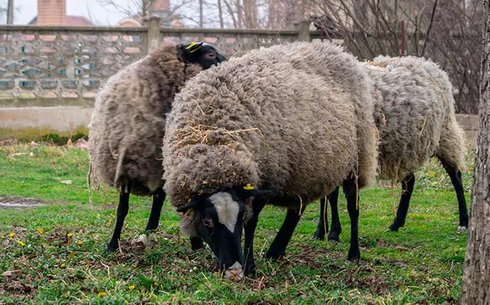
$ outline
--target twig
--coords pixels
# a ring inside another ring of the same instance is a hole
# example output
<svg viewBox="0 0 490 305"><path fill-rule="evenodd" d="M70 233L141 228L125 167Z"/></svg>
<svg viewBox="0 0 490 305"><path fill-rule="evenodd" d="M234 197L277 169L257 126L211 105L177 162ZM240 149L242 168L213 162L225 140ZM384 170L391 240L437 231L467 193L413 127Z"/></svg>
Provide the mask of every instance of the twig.
<svg viewBox="0 0 490 305"><path fill-rule="evenodd" d="M424 55L427 43L432 26L436 10L438 1L439 0L435 0L434 2L434 6L433 7L430 21L428 29L426 33L423 47L420 55L421 57Z"/></svg>

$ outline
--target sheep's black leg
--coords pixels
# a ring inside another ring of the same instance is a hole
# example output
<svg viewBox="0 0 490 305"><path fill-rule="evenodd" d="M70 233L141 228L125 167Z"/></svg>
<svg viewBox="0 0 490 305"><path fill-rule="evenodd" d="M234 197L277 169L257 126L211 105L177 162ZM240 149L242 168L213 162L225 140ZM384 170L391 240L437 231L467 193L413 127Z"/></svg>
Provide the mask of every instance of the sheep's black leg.
<svg viewBox="0 0 490 305"><path fill-rule="evenodd" d="M145 231L152 231L157 229L158 228L161 212L166 195L164 191L161 189L159 189L152 195L153 199L152 206L148 222Z"/></svg>
<svg viewBox="0 0 490 305"><path fill-rule="evenodd" d="M359 195L356 178L351 178L344 182L343 187L344 192L347 200L347 207L350 219L351 225L351 234L350 247L347 259L351 261L359 261L360 257L360 253L358 231L359 207L358 209Z"/></svg>
<svg viewBox="0 0 490 305"><path fill-rule="evenodd" d="M119 241L124 221L128 213L129 206L130 184L122 185L119 198L119 202L117 210L117 216L115 228L111 239L107 246L106 251L109 252L113 252L117 250L119 246Z"/></svg>
<svg viewBox="0 0 490 305"><path fill-rule="evenodd" d="M203 240L201 238L197 237L190 237L191 247L192 250L196 250L200 249L204 247Z"/></svg>
<svg viewBox="0 0 490 305"><path fill-rule="evenodd" d="M304 207L300 209L288 209L286 217L278 233L272 243L269 249L265 255L265 258L276 259L285 255L285 250L299 221L304 211Z"/></svg>
<svg viewBox="0 0 490 305"><path fill-rule="evenodd" d="M265 204L261 202L253 202L253 214L250 220L245 224L244 228L245 232L244 249L245 258L244 267L244 274L248 275L253 273L255 269L255 266L253 250L253 244L254 234L258 221L258 217Z"/></svg>
<svg viewBox="0 0 490 305"><path fill-rule="evenodd" d="M332 209L332 219L331 230L329 234L328 239L334 241L339 241L339 236L341 231L341 227L338 212L338 201L339 189L338 187L327 196L327 199L323 198L320 201L320 218L314 237L316 239L324 240L324 236L327 231L328 233L328 221L326 213L327 206L326 199L330 202Z"/></svg>
<svg viewBox="0 0 490 305"><path fill-rule="evenodd" d="M458 170L453 166L441 159L442 164L450 178L457 195L458 204L459 212L459 226L463 228L468 228L468 214L464 192L463 184L462 180L461 171Z"/></svg>
<svg viewBox="0 0 490 305"><path fill-rule="evenodd" d="M330 241L334 241L339 242L340 240L339 236L340 236L341 231L342 231L339 217L338 206L339 187L337 187L330 195L329 193L328 199L330 203L331 209L332 218L331 227L328 237L329 242Z"/></svg>
<svg viewBox="0 0 490 305"><path fill-rule="evenodd" d="M320 211L319 220L316 231L315 232L313 238L319 240L324 240L326 231L328 231L327 207L327 203L328 197L322 197L320 201Z"/></svg>
<svg viewBox="0 0 490 305"><path fill-rule="evenodd" d="M389 230L394 231L398 231L399 228L404 226L409 206L409 204L414 187L415 177L413 173L409 173L402 181L402 192L399 205L397 211L396 217L392 225L390 225Z"/></svg>

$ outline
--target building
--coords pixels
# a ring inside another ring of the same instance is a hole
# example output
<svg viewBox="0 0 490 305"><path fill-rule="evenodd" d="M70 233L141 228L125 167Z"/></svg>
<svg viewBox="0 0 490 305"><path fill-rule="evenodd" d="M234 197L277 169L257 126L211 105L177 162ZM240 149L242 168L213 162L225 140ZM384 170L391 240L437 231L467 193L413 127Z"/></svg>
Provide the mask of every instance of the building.
<svg viewBox="0 0 490 305"><path fill-rule="evenodd" d="M66 0L38 0L37 3L38 15L33 18L29 23L29 25L53 25L76 26L91 26L94 24L85 17L81 16L66 15Z"/></svg>

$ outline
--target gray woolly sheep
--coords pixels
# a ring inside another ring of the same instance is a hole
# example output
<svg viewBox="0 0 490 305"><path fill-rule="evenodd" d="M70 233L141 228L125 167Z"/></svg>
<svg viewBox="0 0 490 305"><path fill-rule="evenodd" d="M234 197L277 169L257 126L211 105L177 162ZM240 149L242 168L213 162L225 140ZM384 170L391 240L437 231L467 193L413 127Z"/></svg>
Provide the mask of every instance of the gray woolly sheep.
<svg viewBox="0 0 490 305"><path fill-rule="evenodd" d="M468 224L468 216L461 176L461 171L465 166L464 160L465 150L463 131L456 121L451 84L446 73L431 61L411 56L393 58L381 56L363 65L370 76L374 81L375 119L379 132L379 178L402 181L402 193L396 217L389 230L396 231L404 225L410 199L414 186L415 179L414 172L419 169L434 155L438 158L449 175L457 195L459 206L459 229L466 228ZM332 223L328 239L338 241L341 229L337 209L338 188L329 197L332 207ZM324 237L326 224L322 216L314 236L320 239ZM321 202L321 215L324 215L325 200Z"/></svg>
<svg viewBox="0 0 490 305"><path fill-rule="evenodd" d="M107 251L115 251L118 247L122 226L128 211L130 193L153 196L153 204L146 230L155 230L158 225L161 210L165 197L162 187L161 142L164 134L165 116L170 109L175 94L185 81L201 71L219 63L224 59L212 46L201 43L193 43L186 45L177 45L166 43L150 54L124 68L110 78L98 94L90 124L89 150L90 154L90 180L97 183L101 181L118 189L120 193L116 225L112 238L107 247Z"/></svg>
<svg viewBox="0 0 490 305"><path fill-rule="evenodd" d="M254 51L200 74L188 82L176 97L174 106L168 117L163 147L165 191L182 216L182 231L205 240L216 255L219 268L224 269L227 277L237 279L248 273L254 269L253 248L253 235L260 212L266 202L288 208L286 220L266 255L271 259L283 255L294 229L290 224L297 223L306 205L343 183L347 197L352 226L351 244L348 259L359 259L358 232L358 188L365 186L375 174L377 154L377 133L372 115L371 85L358 61L335 45L327 43L294 43ZM245 262L240 243L242 228L245 228ZM283 227L293 228L286 232Z"/></svg>

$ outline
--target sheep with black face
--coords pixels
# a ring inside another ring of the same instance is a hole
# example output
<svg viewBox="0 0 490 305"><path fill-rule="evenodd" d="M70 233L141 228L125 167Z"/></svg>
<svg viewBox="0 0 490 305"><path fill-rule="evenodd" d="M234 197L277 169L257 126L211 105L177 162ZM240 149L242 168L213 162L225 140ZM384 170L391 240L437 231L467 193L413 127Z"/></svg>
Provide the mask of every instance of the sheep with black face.
<svg viewBox="0 0 490 305"><path fill-rule="evenodd" d="M161 143L164 133L166 114L170 111L174 96L184 82L201 71L221 62L225 59L213 46L201 43L194 43L183 45L165 43L148 55L124 68L110 78L97 96L90 124L89 150L90 154L90 180L96 183L101 181L118 189L120 193L116 224L112 238L107 247L108 252L117 250L124 220L128 212L130 193L138 195L153 195L153 204L146 230L155 230L158 225L165 194L162 189L163 183L162 177L163 171L161 160ZM196 240L195 248L200 245Z"/></svg>
<svg viewBox="0 0 490 305"><path fill-rule="evenodd" d="M377 133L372 116L373 107L370 81L357 60L337 46L327 43L298 43L253 51L202 73L190 80L176 97L173 109L168 116L163 148L165 190L172 202L182 214L182 230L192 236L203 238L215 253L220 269L224 269L227 277L237 279L254 270L253 247L253 236L260 212L266 203L287 207L288 211L283 227L293 228L288 231L280 230L267 254L271 259L283 255L295 226L306 205L331 191L339 184L343 184L348 200L352 226L351 245L348 258L354 260L360 257L357 226L358 218L358 189L368 184L375 174L377 153ZM244 254L241 245L241 237L243 228L245 232Z"/></svg>

